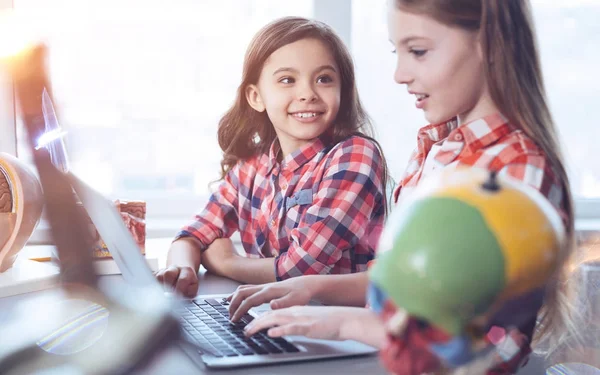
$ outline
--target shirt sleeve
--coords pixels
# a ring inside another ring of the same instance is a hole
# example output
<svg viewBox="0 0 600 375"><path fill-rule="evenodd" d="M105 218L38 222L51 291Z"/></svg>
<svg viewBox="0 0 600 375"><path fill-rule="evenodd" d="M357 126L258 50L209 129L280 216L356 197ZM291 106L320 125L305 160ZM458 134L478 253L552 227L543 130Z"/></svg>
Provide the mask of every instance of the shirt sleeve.
<svg viewBox="0 0 600 375"><path fill-rule="evenodd" d="M238 215L239 187L240 175L243 171L239 163L229 171L214 193L210 197L209 201L201 213L197 214L192 222L182 228L180 232L176 235L175 240L185 237L190 237L196 240L202 251L206 250L213 241L219 238L226 238L231 236L238 228Z"/></svg>
<svg viewBox="0 0 600 375"><path fill-rule="evenodd" d="M312 205L307 209L302 222L290 232L290 245L286 252L281 253L275 260L275 270L277 281L297 276L312 274L327 274L340 259L345 251L350 251L362 237L368 235L367 230L373 227L373 220L380 220L383 225L383 173L382 158L374 143L364 138L354 137L345 141L332 151L331 160L323 175L322 179L314 196ZM351 273L350 266L342 272Z"/></svg>

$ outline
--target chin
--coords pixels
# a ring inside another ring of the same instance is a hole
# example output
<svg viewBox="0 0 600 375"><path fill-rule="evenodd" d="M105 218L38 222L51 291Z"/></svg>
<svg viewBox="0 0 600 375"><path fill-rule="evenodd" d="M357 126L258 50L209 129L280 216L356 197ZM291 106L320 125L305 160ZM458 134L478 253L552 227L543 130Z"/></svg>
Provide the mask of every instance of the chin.
<svg viewBox="0 0 600 375"><path fill-rule="evenodd" d="M438 124L446 122L455 117L456 117L456 115L433 113L429 112L425 112L424 116L425 116L426 121L430 124Z"/></svg>
<svg viewBox="0 0 600 375"><path fill-rule="evenodd" d="M299 134L295 136L296 139L301 140L307 142L311 141L319 137L321 134Z"/></svg>
<svg viewBox="0 0 600 375"><path fill-rule="evenodd" d="M315 139L319 137L324 133L325 133L326 129L322 131L313 131L299 132L295 134L294 135L295 138L300 139L305 141L309 141Z"/></svg>

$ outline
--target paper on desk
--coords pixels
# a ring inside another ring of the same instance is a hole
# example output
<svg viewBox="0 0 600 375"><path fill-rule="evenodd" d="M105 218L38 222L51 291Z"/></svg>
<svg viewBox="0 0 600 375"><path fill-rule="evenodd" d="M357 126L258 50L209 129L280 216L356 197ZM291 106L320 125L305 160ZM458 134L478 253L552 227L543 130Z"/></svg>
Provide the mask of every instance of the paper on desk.
<svg viewBox="0 0 600 375"><path fill-rule="evenodd" d="M114 259L100 259L94 261L94 267L98 275L111 275L122 274L118 267ZM146 257L146 262L150 268L153 272L158 270L158 258L150 258Z"/></svg>
<svg viewBox="0 0 600 375"><path fill-rule="evenodd" d="M49 262L38 262L27 259L17 259L13 267L0 274L0 298L47 289L58 285L59 281L59 267Z"/></svg>

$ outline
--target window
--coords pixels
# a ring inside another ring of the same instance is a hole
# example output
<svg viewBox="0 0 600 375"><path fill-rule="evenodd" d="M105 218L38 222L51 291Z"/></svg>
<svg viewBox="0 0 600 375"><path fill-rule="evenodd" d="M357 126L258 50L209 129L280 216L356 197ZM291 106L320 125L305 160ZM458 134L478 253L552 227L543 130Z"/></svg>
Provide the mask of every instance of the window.
<svg viewBox="0 0 600 375"><path fill-rule="evenodd" d="M548 0L532 0L532 4L545 80L550 106L561 135L561 139L565 150L574 193L578 202L577 209L579 217L600 217L600 169L600 153L597 146L600 130L595 121L594 113L600 93L600 72L597 68L597 63L600 59L600 29L597 20L600 15L600 0L583 0L563 2ZM394 178L399 178L413 148L417 129L425 124L422 113L414 107L414 101L406 92L406 88L393 82L395 58L385 53L393 49L388 41L385 0L352 0L352 48L356 62L359 91L367 109L374 120Z"/></svg>
<svg viewBox="0 0 600 375"><path fill-rule="evenodd" d="M243 55L252 35L262 26L278 16L295 15L318 18L332 25L351 47L356 63L358 85L362 100L373 119L394 179L398 179L415 144L416 130L426 122L404 87L392 82L395 60L390 53L385 15L386 0L302 0L290 1L268 0L144 0L50 0L0 0L0 8L10 6L38 14L48 36L50 72L61 125L68 130L67 145L75 172L103 192L114 198L147 200L150 235L172 235L208 198L210 182L219 178L221 152L216 137L218 120L233 101L241 73ZM600 158L594 146L596 127L588 118L599 94L600 73L592 65L600 59L600 32L595 20L600 13L600 0L582 0L563 2L532 0L549 100L566 149L580 217L600 217L600 171L594 160ZM23 140L18 126L16 136L12 96L0 91L0 151L16 152L16 139ZM20 140L18 150L20 157L27 157L25 143ZM166 228L152 233L155 223Z"/></svg>
<svg viewBox="0 0 600 375"><path fill-rule="evenodd" d="M253 34L267 22L284 15L313 16L313 0L282 2L277 0L223 1L198 0L148 1L14 0L14 8L34 14L43 14L47 24L42 26L47 36L50 75L61 126L68 131L67 145L73 171L105 194L119 199L143 199L148 201L148 217L177 218L180 226L208 198L210 182L219 178L221 151L217 142L217 127L219 119L233 101L241 74L244 52ZM21 127L17 125L18 153L23 156L28 154Z"/></svg>

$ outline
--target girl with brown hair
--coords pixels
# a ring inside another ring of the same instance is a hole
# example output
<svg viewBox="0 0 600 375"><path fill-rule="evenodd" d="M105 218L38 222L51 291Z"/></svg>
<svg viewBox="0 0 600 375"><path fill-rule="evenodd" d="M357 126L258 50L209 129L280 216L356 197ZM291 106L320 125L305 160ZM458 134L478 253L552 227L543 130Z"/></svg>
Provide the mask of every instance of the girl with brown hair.
<svg viewBox="0 0 600 375"><path fill-rule="evenodd" d="M178 234L169 251L168 267L157 273L158 279L187 296L195 296L198 285L197 271L201 263L208 271L246 283L261 283L312 274L341 274L365 271L367 263L374 257L374 245L381 230L386 210L386 164L379 145L370 135L372 131L370 121L359 100L351 56L341 40L330 27L321 22L295 17L287 17L272 22L259 31L250 44L245 57L242 78L234 104L219 122L218 137L223 154L221 183L202 212ZM245 255L237 254L229 237L239 230Z"/></svg>

